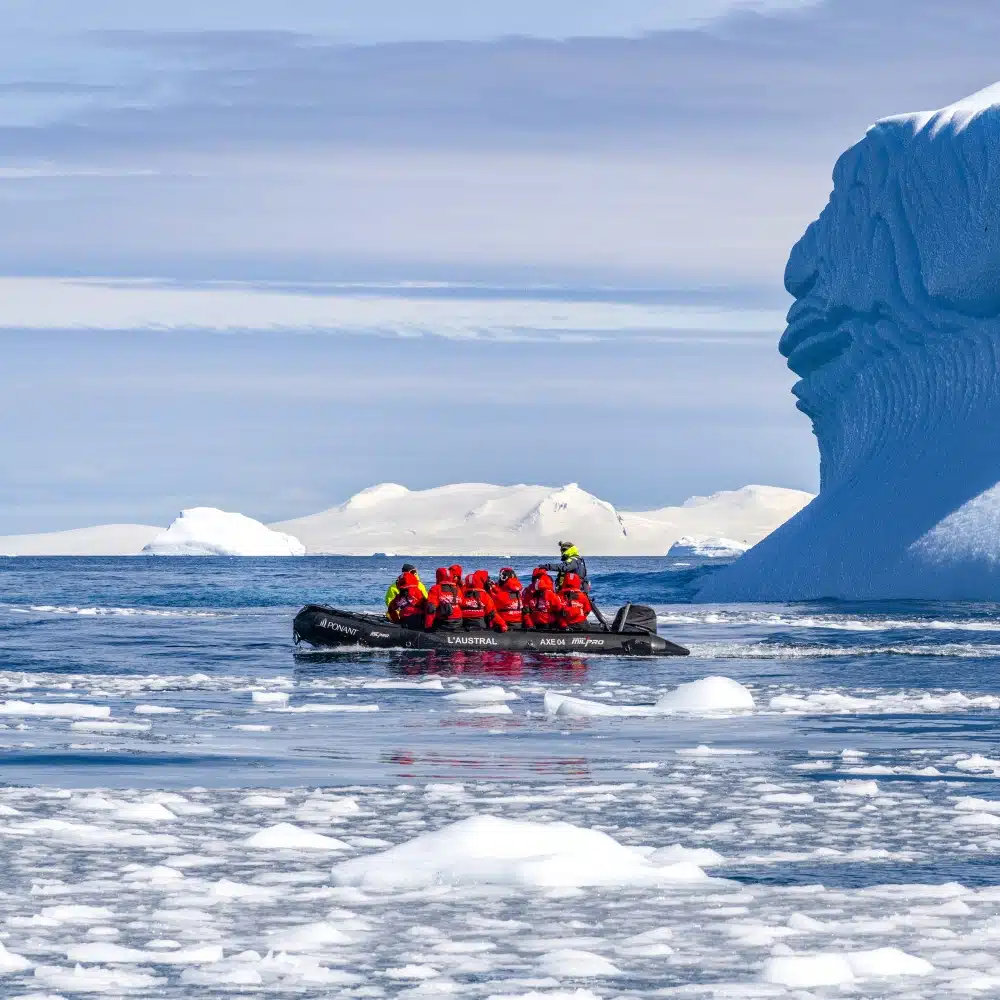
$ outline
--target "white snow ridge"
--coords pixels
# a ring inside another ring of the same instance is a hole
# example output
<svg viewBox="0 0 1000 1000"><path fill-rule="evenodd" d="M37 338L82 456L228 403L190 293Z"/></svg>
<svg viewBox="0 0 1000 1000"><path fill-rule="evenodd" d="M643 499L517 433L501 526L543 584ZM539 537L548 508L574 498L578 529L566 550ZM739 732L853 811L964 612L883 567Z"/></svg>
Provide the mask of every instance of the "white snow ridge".
<svg viewBox="0 0 1000 1000"><path fill-rule="evenodd" d="M302 540L310 554L368 555L380 552L414 555L463 554L533 555L554 550L559 539L570 538L589 555L661 555L682 535L727 536L736 554L765 536L812 499L811 493L774 487L751 486L687 500L683 505L642 512L624 512L573 483L558 487L530 485L502 486L477 483L454 484L415 492L397 484L387 483L366 489L338 507L273 526Z"/></svg>
<svg viewBox="0 0 1000 1000"><path fill-rule="evenodd" d="M305 548L295 537L269 528L260 522L240 513L230 513L209 507L197 507L182 511L169 527L143 547L143 553L155 555L210 556L214 555L233 556L292 556L305 554Z"/></svg>
<svg viewBox="0 0 1000 1000"><path fill-rule="evenodd" d="M792 250L785 274L785 286L795 298L779 348L801 379L793 389L800 409L812 420L821 455L821 492L813 502L735 564L707 580L700 596L710 601L839 598L997 599L1000 595L1000 456L996 444L996 416L1000 395L1000 83L943 110L881 120L837 162L829 204Z"/></svg>
<svg viewBox="0 0 1000 1000"><path fill-rule="evenodd" d="M533 555L554 551L558 540L569 537L589 555L663 555L681 535L698 536L700 548L688 554L701 558L733 557L764 537L811 500L813 495L797 490L753 485L704 497L692 497L679 506L640 512L621 511L572 482L562 487L460 483L414 492L399 484L384 483L361 491L339 506L318 513L267 526L244 515L202 506L186 510L166 529L143 525L107 525L34 535L0 536L0 555L226 555L371 555L377 553L402 553L408 555Z"/></svg>

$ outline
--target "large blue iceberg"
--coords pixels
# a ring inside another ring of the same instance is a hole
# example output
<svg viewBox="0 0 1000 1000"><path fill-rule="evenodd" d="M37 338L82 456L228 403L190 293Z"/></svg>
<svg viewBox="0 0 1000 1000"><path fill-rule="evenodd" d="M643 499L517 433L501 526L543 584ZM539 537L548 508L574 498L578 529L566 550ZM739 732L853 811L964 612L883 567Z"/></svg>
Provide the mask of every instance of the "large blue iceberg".
<svg viewBox="0 0 1000 1000"><path fill-rule="evenodd" d="M799 407L812 421L821 457L821 491L815 500L730 567L707 580L699 596L708 601L837 598L1000 599L1000 83L944 109L883 119L837 161L830 202L792 250L785 274L785 286L795 298L779 348L801 380L793 388Z"/></svg>

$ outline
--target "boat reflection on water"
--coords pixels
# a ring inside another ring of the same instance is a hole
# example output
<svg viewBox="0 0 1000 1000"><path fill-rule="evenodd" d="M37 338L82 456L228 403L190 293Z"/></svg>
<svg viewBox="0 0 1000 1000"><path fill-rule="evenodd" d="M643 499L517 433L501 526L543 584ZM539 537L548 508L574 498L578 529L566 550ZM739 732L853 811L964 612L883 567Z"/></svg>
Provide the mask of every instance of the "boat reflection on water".
<svg viewBox="0 0 1000 1000"><path fill-rule="evenodd" d="M573 655L531 652L475 650L425 650L421 651L361 650L355 648L336 650L295 650L296 671L308 672L324 665L334 664L342 668L352 662L369 665L383 664L391 675L403 677L430 675L457 676L493 676L516 677L526 674L555 677L581 677L588 669L587 658Z"/></svg>
<svg viewBox="0 0 1000 1000"><path fill-rule="evenodd" d="M384 755L380 761L397 769L395 773L398 778L410 780L455 782L465 780L504 780L514 773L527 773L544 778L588 780L594 777L589 760L584 757L560 756L529 758L520 755L490 754L455 756L437 753L420 754L403 750ZM441 789L438 794L446 793L447 789Z"/></svg>
<svg viewBox="0 0 1000 1000"><path fill-rule="evenodd" d="M525 673L564 675L568 672L578 676L587 670L587 661L581 657L557 654L528 653L511 651L433 650L418 658L402 656L390 668L394 674L402 676L418 676L424 674L482 676L519 676Z"/></svg>

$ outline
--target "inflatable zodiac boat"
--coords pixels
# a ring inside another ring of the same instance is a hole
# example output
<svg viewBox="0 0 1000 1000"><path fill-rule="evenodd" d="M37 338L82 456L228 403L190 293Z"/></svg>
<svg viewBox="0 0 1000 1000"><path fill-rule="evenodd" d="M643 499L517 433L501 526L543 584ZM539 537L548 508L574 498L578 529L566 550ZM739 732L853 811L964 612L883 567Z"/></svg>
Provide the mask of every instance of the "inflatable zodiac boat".
<svg viewBox="0 0 1000 1000"><path fill-rule="evenodd" d="M689 650L658 635L656 631L656 617L653 609L639 605L626 605L620 609L609 629L590 627L583 631L552 631L512 629L505 633L489 630L467 631L422 631L406 629L380 616L339 610L325 605L309 604L297 614L293 623L293 638L296 644L303 642L318 648L353 646L383 649L471 650L541 652L562 652L654 656L685 656Z"/></svg>

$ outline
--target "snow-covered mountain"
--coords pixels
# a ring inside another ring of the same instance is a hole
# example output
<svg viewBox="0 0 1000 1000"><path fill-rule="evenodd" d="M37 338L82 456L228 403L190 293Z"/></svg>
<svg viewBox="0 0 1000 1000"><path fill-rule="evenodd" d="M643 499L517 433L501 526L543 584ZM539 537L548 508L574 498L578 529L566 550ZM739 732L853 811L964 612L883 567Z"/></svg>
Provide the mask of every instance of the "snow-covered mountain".
<svg viewBox="0 0 1000 1000"><path fill-rule="evenodd" d="M160 527L128 523L122 524L109 524L47 533L0 536L0 555L44 556L120 556L136 554L164 529Z"/></svg>
<svg viewBox="0 0 1000 1000"><path fill-rule="evenodd" d="M708 579L700 595L709 600L777 600L829 596L847 598L1000 598L1000 194L1000 83L942 110L884 119L837 161L829 204L792 250L785 274L786 287L795 298L779 348L801 380L793 388L800 409L812 420L821 456L821 492L814 502L732 566Z"/></svg>
<svg viewBox="0 0 1000 1000"><path fill-rule="evenodd" d="M310 516L283 522L272 526L300 538L310 553L368 554L380 552L414 555L457 554L527 555L557 551L558 540L570 539L590 555L664 554L681 535L724 536L747 542L756 542L811 500L811 493L758 485L688 500L681 506L643 512L623 512L572 483L558 488L524 485L456 484L415 492L397 484L382 484L360 492L340 506Z"/></svg>
<svg viewBox="0 0 1000 1000"><path fill-rule="evenodd" d="M723 537L749 544L761 539L812 499L811 493L758 485L691 499L680 506L642 512L622 512L574 484L558 487L524 485L456 484L416 492L396 484L382 484L363 491L336 508L270 526L244 531L248 518L215 510L218 518L189 511L169 529L138 525L111 525L50 534L0 537L0 555L59 554L138 554L141 550L177 553L286 554L297 554L292 543L280 542L272 552L275 532L304 544L307 553L368 555L379 552L413 555L532 555L556 552L559 539L574 540L588 555L663 555L680 536Z"/></svg>

